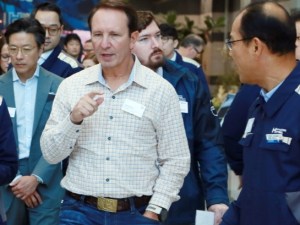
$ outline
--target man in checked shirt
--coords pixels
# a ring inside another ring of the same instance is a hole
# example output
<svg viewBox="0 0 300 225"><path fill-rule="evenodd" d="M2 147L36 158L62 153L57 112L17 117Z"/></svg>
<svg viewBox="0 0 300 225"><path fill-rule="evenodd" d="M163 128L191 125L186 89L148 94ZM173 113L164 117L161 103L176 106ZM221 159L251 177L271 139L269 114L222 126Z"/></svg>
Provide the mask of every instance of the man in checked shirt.
<svg viewBox="0 0 300 225"><path fill-rule="evenodd" d="M138 36L137 27L137 13L125 3L114 1L99 3L91 13L88 20L91 31L93 45L98 59L101 63L80 72L63 81L57 93L51 114L41 139L42 150L45 158L49 163L57 163L69 156L69 165L61 184L67 191L60 213L60 224L107 224L107 220L119 225L133 225L160 224L160 220L166 219L166 213L172 203L179 199L178 193L190 166L190 156L177 95L174 89L169 83L149 69L141 65L140 61L130 53Z"/></svg>

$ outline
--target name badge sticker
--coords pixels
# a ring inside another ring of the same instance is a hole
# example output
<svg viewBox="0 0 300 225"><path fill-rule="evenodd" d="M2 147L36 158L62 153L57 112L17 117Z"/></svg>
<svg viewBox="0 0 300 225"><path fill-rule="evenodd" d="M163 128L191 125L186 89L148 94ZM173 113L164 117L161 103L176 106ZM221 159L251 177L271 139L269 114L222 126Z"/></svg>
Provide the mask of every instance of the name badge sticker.
<svg viewBox="0 0 300 225"><path fill-rule="evenodd" d="M247 134L251 132L254 122L255 118L250 118L247 123L243 136L244 139L247 135Z"/></svg>
<svg viewBox="0 0 300 225"><path fill-rule="evenodd" d="M292 139L291 137L286 137L281 134L266 134L266 139L267 143L284 143L288 145L292 144L291 143Z"/></svg>
<svg viewBox="0 0 300 225"><path fill-rule="evenodd" d="M8 106L8 111L11 118L14 118L15 117L16 109L17 108L9 107Z"/></svg>
<svg viewBox="0 0 300 225"><path fill-rule="evenodd" d="M181 100L179 101L180 105L181 113L188 113L188 102L184 100Z"/></svg>
<svg viewBox="0 0 300 225"><path fill-rule="evenodd" d="M134 115L140 118L142 117L146 107L143 105L132 100L128 99L126 99L123 104L121 109L124 111Z"/></svg>
<svg viewBox="0 0 300 225"><path fill-rule="evenodd" d="M280 143L283 137L282 134L266 134L266 137L267 143Z"/></svg>

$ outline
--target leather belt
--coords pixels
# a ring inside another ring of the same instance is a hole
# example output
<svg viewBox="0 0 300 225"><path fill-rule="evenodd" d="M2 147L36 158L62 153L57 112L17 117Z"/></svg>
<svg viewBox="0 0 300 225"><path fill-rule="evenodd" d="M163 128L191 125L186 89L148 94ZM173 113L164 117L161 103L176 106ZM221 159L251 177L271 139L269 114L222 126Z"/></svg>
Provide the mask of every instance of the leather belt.
<svg viewBox="0 0 300 225"><path fill-rule="evenodd" d="M130 210L130 198L115 199L111 198L96 197L90 196L81 195L68 191L67 190L67 194L71 197L79 201L83 201L85 203L91 205L95 207L99 210L110 212L115 212L126 211ZM132 198L136 208L139 208L148 204L151 198L151 196L143 196L139 197L130 197Z"/></svg>

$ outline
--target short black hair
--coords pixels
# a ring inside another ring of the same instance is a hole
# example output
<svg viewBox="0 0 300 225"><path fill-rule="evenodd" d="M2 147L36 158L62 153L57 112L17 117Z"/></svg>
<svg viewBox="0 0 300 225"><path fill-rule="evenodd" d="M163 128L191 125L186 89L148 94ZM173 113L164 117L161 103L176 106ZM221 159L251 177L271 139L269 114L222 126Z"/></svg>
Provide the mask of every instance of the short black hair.
<svg viewBox="0 0 300 225"><path fill-rule="evenodd" d="M264 2L258 2L252 3L245 7L242 11L240 29L240 33L243 39L250 39L245 41L245 43L249 43L252 38L256 37L263 41L268 47L271 52L280 54L280 55L296 51L295 50L296 32L295 24L293 20L289 14L284 7L279 4L275 2L270 2L266 1ZM276 12L268 9L274 6Z"/></svg>
<svg viewBox="0 0 300 225"><path fill-rule="evenodd" d="M58 14L60 24L63 25L63 21L61 11L59 7L55 4L50 2L46 2L36 5L35 9L32 11L31 16L33 18L35 18L36 13L39 11L49 11L54 12Z"/></svg>
<svg viewBox="0 0 300 225"><path fill-rule="evenodd" d="M37 45L39 49L43 43L44 45L46 33L44 29L40 23L39 22L39 21L33 18L21 18L8 25L7 29L6 27L5 37L8 44L9 44L9 40L10 36L16 33L23 32L31 34L33 34Z"/></svg>
<svg viewBox="0 0 300 225"><path fill-rule="evenodd" d="M293 17L294 22L296 22L300 21L300 10L295 10L297 11L293 11L291 14L292 19Z"/></svg>
<svg viewBox="0 0 300 225"><path fill-rule="evenodd" d="M136 10L127 3L123 2L125 1L117 0L113 0L109 1L102 1L97 5L94 7L90 14L88 18L88 23L90 30L92 30L91 23L91 21L96 12L101 9L111 9L120 11L125 13L127 17L128 21L128 23L129 35L138 30L137 24L138 18L137 20L137 15Z"/></svg>
<svg viewBox="0 0 300 225"><path fill-rule="evenodd" d="M67 34L64 39L64 45L67 45L69 41L70 42L71 40L75 40L79 42L81 44L79 45L83 45L81 43L81 39L78 34L74 33L69 33L71 34Z"/></svg>
<svg viewBox="0 0 300 225"><path fill-rule="evenodd" d="M163 23L159 25L159 28L162 36L167 36L171 37L175 40L178 40L178 33L175 27L167 23Z"/></svg>

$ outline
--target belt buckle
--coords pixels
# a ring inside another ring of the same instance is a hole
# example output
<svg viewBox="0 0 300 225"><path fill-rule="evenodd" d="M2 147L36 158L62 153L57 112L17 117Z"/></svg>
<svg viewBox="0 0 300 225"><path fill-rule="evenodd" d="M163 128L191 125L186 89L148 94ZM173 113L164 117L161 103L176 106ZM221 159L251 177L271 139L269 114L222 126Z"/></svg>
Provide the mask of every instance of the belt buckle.
<svg viewBox="0 0 300 225"><path fill-rule="evenodd" d="M97 209L104 211L116 213L114 212L117 212L118 200L114 199L105 198L101 197L98 197L97 200Z"/></svg>

